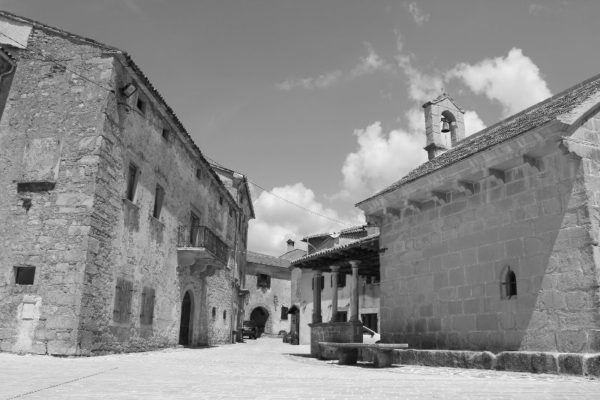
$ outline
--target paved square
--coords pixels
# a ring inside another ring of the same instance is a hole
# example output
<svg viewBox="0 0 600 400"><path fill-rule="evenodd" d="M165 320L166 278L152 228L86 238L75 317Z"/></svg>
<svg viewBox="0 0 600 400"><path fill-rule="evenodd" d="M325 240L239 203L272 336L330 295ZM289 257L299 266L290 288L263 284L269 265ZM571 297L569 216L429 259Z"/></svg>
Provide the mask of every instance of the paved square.
<svg viewBox="0 0 600 400"><path fill-rule="evenodd" d="M600 399L600 381L576 377L512 373L506 372L408 366L396 366L386 369L377 369L367 366L339 366L333 361L321 361L307 357L309 346L293 346L282 343L281 339L261 338L233 345L200 349L171 349L155 352L83 358L59 358L43 356L0 354L0 399L238 399L495 399Z"/></svg>

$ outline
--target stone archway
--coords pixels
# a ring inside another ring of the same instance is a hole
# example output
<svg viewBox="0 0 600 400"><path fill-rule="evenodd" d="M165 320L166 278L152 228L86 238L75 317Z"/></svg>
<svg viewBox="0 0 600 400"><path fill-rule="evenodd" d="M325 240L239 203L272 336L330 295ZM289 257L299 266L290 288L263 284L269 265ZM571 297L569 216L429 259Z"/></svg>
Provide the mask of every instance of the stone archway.
<svg viewBox="0 0 600 400"><path fill-rule="evenodd" d="M258 328L259 334L266 333L271 333L272 327L272 322L268 311L265 307L258 306L252 310L250 315L250 319L255 322Z"/></svg>
<svg viewBox="0 0 600 400"><path fill-rule="evenodd" d="M191 345L192 340L193 328L193 313L194 309L193 296L190 290L185 292L182 300L181 309L180 329L179 340L179 344L182 345L187 346Z"/></svg>

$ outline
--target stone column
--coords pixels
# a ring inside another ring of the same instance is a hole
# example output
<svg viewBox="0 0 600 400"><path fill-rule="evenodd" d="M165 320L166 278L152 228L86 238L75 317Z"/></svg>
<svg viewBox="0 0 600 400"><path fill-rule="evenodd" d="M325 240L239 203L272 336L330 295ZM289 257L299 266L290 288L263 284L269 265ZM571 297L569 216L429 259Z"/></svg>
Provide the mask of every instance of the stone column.
<svg viewBox="0 0 600 400"><path fill-rule="evenodd" d="M332 274L332 313L330 322L338 322L338 276L340 267L335 265L330 267Z"/></svg>
<svg viewBox="0 0 600 400"><path fill-rule="evenodd" d="M359 316L359 293L358 270L360 261L355 260L350 261L352 272L352 287L351 308L350 321L360 321Z"/></svg>
<svg viewBox="0 0 600 400"><path fill-rule="evenodd" d="M319 270L314 270L313 281L313 306L312 323L322 323L321 304L321 282L322 272Z"/></svg>

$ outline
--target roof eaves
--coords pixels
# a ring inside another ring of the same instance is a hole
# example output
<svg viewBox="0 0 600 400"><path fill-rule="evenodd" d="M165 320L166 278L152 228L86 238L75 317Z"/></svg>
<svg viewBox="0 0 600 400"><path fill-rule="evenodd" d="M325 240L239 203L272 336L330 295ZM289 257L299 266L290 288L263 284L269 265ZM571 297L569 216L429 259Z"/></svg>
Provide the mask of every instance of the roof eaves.
<svg viewBox="0 0 600 400"><path fill-rule="evenodd" d="M437 157L418 166L398 181L373 195L355 204L357 206L384 195L397 189L404 185L419 179L503 142L535 128L546 124L567 113L577 105L576 101L583 101L591 96L591 92L600 90L600 73L569 88L553 96L476 133L464 139L455 147ZM578 91L587 86L592 86L586 98L580 98ZM539 118L539 120L528 125L528 114L532 119ZM568 103L561 108L560 100L564 100ZM541 115L534 114L541 110ZM488 143L484 143L486 139L490 139ZM546 106L550 110L543 110ZM591 85L594 81L596 85ZM468 147L472 147L471 152Z"/></svg>
<svg viewBox="0 0 600 400"><path fill-rule="evenodd" d="M342 250L344 250L358 246L365 243L379 238L380 234L376 233L356 240L351 242L318 251L307 255L291 262L291 266L307 261L308 261Z"/></svg>

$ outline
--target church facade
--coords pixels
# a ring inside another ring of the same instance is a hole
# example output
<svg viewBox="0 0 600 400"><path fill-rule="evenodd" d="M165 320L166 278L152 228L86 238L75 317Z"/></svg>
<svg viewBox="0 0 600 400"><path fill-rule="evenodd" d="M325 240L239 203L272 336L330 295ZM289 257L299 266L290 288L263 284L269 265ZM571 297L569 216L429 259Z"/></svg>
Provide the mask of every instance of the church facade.
<svg viewBox="0 0 600 400"><path fill-rule="evenodd" d="M446 93L424 105L429 160L389 187L356 205L365 211L369 223L380 227L381 267L381 334L383 342L408 343L411 348L435 349L510 350L564 352L600 352L600 254L598 243L600 210L600 76L596 76L469 137L464 136L463 110Z"/></svg>

